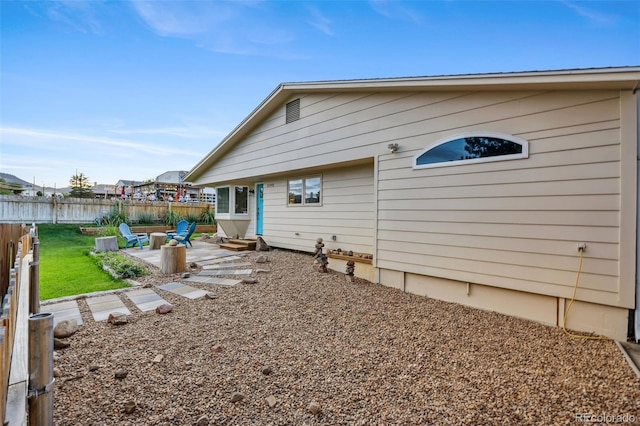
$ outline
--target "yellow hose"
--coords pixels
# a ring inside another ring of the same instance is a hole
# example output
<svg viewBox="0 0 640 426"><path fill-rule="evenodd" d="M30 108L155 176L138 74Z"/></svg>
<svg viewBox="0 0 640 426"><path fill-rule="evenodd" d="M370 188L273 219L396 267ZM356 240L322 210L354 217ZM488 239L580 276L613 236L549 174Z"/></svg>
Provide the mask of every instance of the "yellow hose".
<svg viewBox="0 0 640 426"><path fill-rule="evenodd" d="M563 321L562 328L565 334L571 337L584 339L587 340L613 340L609 338L601 336L595 336L575 334L570 332L566 329L566 321L577 293L578 285L582 267L584 250L580 250L580 254L579 267L577 273L572 297L567 308L563 317Z"/></svg>

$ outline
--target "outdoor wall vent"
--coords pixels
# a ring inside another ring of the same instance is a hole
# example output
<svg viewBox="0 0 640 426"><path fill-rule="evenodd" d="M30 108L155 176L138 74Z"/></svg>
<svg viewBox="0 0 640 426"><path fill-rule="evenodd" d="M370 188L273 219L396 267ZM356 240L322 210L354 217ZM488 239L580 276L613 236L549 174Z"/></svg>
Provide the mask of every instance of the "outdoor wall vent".
<svg viewBox="0 0 640 426"><path fill-rule="evenodd" d="M300 98L292 101L286 104L286 124L296 121L300 119Z"/></svg>

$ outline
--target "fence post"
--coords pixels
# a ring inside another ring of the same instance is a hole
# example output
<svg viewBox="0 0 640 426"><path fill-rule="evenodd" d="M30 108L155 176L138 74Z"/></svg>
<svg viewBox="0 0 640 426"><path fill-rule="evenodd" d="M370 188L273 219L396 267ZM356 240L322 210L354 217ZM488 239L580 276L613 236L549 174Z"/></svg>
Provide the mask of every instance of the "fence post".
<svg viewBox="0 0 640 426"><path fill-rule="evenodd" d="M32 255L33 259L30 263L29 294L29 312L32 314L37 314L40 312L39 289L39 247L40 243L38 238L36 237L33 243L33 251Z"/></svg>
<svg viewBox="0 0 640 426"><path fill-rule="evenodd" d="M29 318L29 357L28 361L29 375L28 395L29 405L28 417L30 426L53 425L53 398L54 394L53 363L53 313L42 313L34 315Z"/></svg>

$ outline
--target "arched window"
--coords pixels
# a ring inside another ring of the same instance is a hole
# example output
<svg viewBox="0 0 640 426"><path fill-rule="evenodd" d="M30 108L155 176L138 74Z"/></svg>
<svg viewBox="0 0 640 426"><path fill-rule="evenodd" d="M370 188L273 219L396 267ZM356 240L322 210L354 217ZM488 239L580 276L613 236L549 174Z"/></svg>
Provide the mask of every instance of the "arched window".
<svg viewBox="0 0 640 426"><path fill-rule="evenodd" d="M470 133L452 137L436 142L417 154L414 158L413 168L417 169L450 166L471 163L498 161L528 158L528 141L514 136L491 133Z"/></svg>

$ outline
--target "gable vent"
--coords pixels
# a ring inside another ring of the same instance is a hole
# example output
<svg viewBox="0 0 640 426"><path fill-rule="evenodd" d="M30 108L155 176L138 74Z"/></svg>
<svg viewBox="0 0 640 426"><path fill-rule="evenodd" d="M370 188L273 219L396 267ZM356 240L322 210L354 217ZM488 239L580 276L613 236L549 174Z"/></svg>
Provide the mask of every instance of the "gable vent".
<svg viewBox="0 0 640 426"><path fill-rule="evenodd" d="M300 98L290 102L286 104L286 124L296 121L300 119Z"/></svg>

